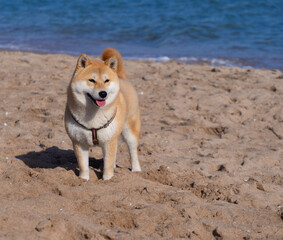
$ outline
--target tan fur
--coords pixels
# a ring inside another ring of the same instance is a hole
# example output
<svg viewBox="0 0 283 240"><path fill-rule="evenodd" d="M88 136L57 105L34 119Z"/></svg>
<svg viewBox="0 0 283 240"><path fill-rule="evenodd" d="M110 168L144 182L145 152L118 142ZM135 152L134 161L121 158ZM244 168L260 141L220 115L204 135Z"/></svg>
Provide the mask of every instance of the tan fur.
<svg viewBox="0 0 283 240"><path fill-rule="evenodd" d="M126 79L124 78L126 78L125 69L124 71L124 66L121 54L115 49L111 48L107 48L103 51L102 55L102 59L103 61L107 61L113 57L115 57L118 61L118 68L117 73L118 77Z"/></svg>
<svg viewBox="0 0 283 240"><path fill-rule="evenodd" d="M137 152L140 130L140 112L138 104L138 98L136 92L130 83L123 79L119 79L118 76L126 78L122 57L120 53L115 49L107 48L102 54L102 60L91 61L84 53L79 57L75 71L68 88L68 96L65 114L65 127L67 132L73 143L74 149L80 169L80 177L87 180L89 179L88 155L88 149L93 146L92 141L92 135L91 131L84 128L92 129L103 126L116 114L114 119L107 128L99 130L97 134L99 145L103 149L104 161L103 179L110 179L114 173L114 167L116 159L117 143L118 138L121 133L128 145L131 159L132 171L141 171L138 159ZM107 92L106 105L100 108L96 103L100 98L99 93L101 91Z"/></svg>

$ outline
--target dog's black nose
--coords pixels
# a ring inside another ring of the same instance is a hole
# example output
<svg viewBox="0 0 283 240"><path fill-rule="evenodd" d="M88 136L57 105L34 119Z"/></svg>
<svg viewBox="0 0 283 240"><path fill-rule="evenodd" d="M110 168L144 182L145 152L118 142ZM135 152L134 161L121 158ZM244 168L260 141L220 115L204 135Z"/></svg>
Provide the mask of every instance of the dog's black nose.
<svg viewBox="0 0 283 240"><path fill-rule="evenodd" d="M100 90L99 95L101 98L105 98L107 96L107 92L105 91L101 91Z"/></svg>

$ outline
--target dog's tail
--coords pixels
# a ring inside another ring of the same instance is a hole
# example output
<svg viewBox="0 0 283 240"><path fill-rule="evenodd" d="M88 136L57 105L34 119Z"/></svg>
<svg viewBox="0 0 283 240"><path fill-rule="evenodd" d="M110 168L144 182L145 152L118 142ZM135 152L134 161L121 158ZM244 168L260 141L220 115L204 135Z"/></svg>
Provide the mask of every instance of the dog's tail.
<svg viewBox="0 0 283 240"><path fill-rule="evenodd" d="M102 60L105 61L109 60L111 58L115 58L117 62L117 71L116 69L117 74L120 78L124 78L125 80L126 76L124 66L123 60L121 55L120 52L113 48L107 48L103 51L102 56Z"/></svg>

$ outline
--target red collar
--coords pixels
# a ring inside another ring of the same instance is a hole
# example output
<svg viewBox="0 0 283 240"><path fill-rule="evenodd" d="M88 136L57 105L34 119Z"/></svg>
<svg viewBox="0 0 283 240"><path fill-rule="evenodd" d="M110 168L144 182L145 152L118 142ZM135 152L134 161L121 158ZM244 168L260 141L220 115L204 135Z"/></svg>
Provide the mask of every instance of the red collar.
<svg viewBox="0 0 283 240"><path fill-rule="evenodd" d="M70 110L69 111L71 115L71 116L78 125L79 123L79 125L87 130L88 130L92 131L92 135L93 143L94 145L98 145L99 143L97 137L97 131L104 128L107 128L114 119L116 115L117 111L117 108L114 114L111 118L106 124L101 127L97 128L92 128L90 129L81 124L72 114Z"/></svg>

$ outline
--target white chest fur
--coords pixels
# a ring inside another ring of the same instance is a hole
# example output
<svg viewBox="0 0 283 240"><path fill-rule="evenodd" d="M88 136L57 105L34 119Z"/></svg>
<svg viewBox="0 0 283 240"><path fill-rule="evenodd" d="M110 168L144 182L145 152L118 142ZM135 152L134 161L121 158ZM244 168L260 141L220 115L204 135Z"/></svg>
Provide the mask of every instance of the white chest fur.
<svg viewBox="0 0 283 240"><path fill-rule="evenodd" d="M94 146L93 142L93 138L92 131L85 128L75 121L71 115L68 122L67 120L66 128L69 135L72 140L80 143L87 146ZM105 128L103 128L99 130L97 130L97 138L100 146L104 145L107 142L115 135L117 127L117 125L114 118L114 120Z"/></svg>

